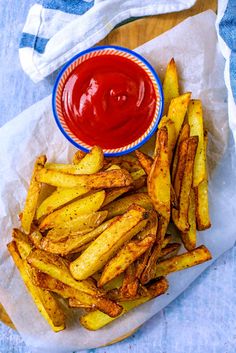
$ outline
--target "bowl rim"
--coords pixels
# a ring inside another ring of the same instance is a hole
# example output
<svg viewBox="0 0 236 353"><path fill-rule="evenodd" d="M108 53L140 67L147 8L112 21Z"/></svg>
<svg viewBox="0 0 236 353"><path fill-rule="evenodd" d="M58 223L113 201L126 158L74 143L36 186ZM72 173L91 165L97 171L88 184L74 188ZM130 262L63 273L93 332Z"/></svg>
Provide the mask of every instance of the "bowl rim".
<svg viewBox="0 0 236 353"><path fill-rule="evenodd" d="M71 58L60 70L57 76L53 87L52 96L52 108L54 119L59 129L64 136L70 143L84 152L89 152L89 150L74 140L64 129L61 124L60 119L57 113L57 102L56 104L57 89L60 81L63 75L69 66L75 61L79 58L91 52L107 49L113 49L130 54L139 59L149 69L153 76L156 82L158 88L159 98L159 107L155 122L152 128L144 139L138 143L128 149L116 152L104 152L104 156L113 157L124 155L130 153L139 148L148 141L155 132L158 126L162 116L164 105L164 96L162 87L160 79L157 73L153 67L143 56L136 52L130 49L121 46L111 45L104 45L86 49L80 52Z"/></svg>

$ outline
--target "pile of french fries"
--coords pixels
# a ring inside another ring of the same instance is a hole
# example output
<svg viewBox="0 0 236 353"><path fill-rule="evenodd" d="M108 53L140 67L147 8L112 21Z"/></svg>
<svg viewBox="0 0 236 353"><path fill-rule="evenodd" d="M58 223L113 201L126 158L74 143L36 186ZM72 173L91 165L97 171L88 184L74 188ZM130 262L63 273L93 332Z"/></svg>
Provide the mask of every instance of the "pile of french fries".
<svg viewBox="0 0 236 353"><path fill-rule="evenodd" d="M20 215L21 229L13 229L13 239L8 245L9 251L38 309L55 332L65 329L65 318L58 296L65 299L69 307L85 310L80 319L81 325L90 330L97 330L134 308L166 292L168 288L168 280L164 277L171 273L208 261L211 257L209 250L203 245L196 247L198 231L211 227L208 205L208 188L206 160L207 135L204 127L201 102L197 100L191 100L191 93L180 95L176 65L173 58L168 65L163 85L165 101L165 111L158 128L154 153L151 157L138 150L132 155L110 158L104 158L102 149L95 145L88 154L77 150L70 164L47 163L45 155L38 157L35 164L24 208ZM44 184L54 187L54 191L41 202L39 202ZM167 231L170 223L175 225L179 241L173 241L173 236ZM182 242L187 251L177 256Z"/></svg>

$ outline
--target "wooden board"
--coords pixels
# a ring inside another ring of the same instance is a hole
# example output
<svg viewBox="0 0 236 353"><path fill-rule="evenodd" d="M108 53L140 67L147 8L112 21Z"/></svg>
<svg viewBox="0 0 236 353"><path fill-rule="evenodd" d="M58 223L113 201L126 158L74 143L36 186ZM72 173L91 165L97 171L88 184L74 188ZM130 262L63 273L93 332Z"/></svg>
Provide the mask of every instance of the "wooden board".
<svg viewBox="0 0 236 353"><path fill-rule="evenodd" d="M161 15L147 17L133 21L115 29L103 40L98 43L100 45L118 45L127 47L133 49L152 39L168 30L184 20L190 16L192 16L209 9L216 11L217 7L217 0L197 0L195 5L191 9L179 12ZM13 328L14 326L1 304L0 305L0 321ZM133 333L133 332L126 334L125 336L115 340L117 342L127 337Z"/></svg>

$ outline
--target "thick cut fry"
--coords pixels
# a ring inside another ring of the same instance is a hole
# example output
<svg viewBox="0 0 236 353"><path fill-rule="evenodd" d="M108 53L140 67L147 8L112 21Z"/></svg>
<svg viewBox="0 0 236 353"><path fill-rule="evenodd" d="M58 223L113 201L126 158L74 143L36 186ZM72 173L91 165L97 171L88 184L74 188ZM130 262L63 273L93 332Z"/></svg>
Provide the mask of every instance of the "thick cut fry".
<svg viewBox="0 0 236 353"><path fill-rule="evenodd" d="M50 214L45 218L43 220L40 224L39 229L41 230L45 230L50 228L57 227L67 226L67 223L80 216L94 212L96 212L102 205L104 201L105 197L105 191L99 191L89 195L65 206L62 208Z"/></svg>
<svg viewBox="0 0 236 353"><path fill-rule="evenodd" d="M142 240L133 240L128 243L118 252L116 256L111 259L106 265L103 271L100 279L97 286L101 287L124 271L152 245L155 239L152 235L146 237Z"/></svg>
<svg viewBox="0 0 236 353"><path fill-rule="evenodd" d="M20 252L20 257L24 260L28 256L32 249L32 244L28 241L30 241L29 237L18 229L16 228L14 228L12 232L12 237L13 239L16 243L19 254Z"/></svg>
<svg viewBox="0 0 236 353"><path fill-rule="evenodd" d="M55 227L47 232L46 238L45 236L42 243L45 245L49 242L62 242L66 241L69 237L78 237L89 233L99 226L106 218L108 213L107 211L99 211L79 216L73 219L60 227Z"/></svg>
<svg viewBox="0 0 236 353"><path fill-rule="evenodd" d="M42 250L37 249L32 251L27 258L27 262L32 266L58 280L84 293L89 294L93 296L97 296L101 295L98 289L94 286L88 281L76 281L71 275L67 265L66 261L60 257L56 255L48 253Z"/></svg>
<svg viewBox="0 0 236 353"><path fill-rule="evenodd" d="M161 250L160 255L158 258L158 262L164 261L166 259L175 255L176 255L179 250L181 246L181 244L179 243L169 243L171 244L167 244L165 248L164 246Z"/></svg>
<svg viewBox="0 0 236 353"><path fill-rule="evenodd" d="M160 129L165 126L167 128L168 134L168 152L169 164L171 165L172 158L177 138L176 133L176 129L173 120L169 119L169 118L165 116L163 117L162 117L161 121L158 127ZM158 145L158 141L156 138L156 142L154 154L154 158L155 158L157 154Z"/></svg>
<svg viewBox="0 0 236 353"><path fill-rule="evenodd" d="M49 276L49 275L34 269L33 278L34 284L40 287L54 292L60 295L64 298L73 298L80 302L80 306L94 308L101 310L111 317L115 317L120 314L122 310L121 306L112 301L108 299L103 297L99 298L94 298L88 295L85 295L78 290L69 286L58 280Z"/></svg>
<svg viewBox="0 0 236 353"><path fill-rule="evenodd" d="M157 151L157 155L152 166L151 171L148 177L148 193L151 199L155 209L158 213L168 220L170 219L170 174L168 156L168 135L167 128L163 127L158 131L157 138L157 144L158 146Z"/></svg>
<svg viewBox="0 0 236 353"><path fill-rule="evenodd" d="M198 136L199 141L195 159L194 168L193 183L193 187L197 187L203 180L207 179L206 162L206 155L204 139L204 129L203 122L202 105L200 100L191 100L189 104L188 111L188 120L190 127L190 136Z"/></svg>
<svg viewBox="0 0 236 353"><path fill-rule="evenodd" d="M132 185L135 192L139 192L139 189L144 188L142 187L146 186L146 183L147 179L146 175L143 175L143 176L135 180L134 179L133 185Z"/></svg>
<svg viewBox="0 0 236 353"><path fill-rule="evenodd" d="M115 157L106 157L105 159L105 163L107 163L109 165L115 164L120 166L120 167L125 169L129 171L129 172L133 172L139 170L140 168L139 162L138 161L135 157L135 156L128 154L130 155L126 155Z"/></svg>
<svg viewBox="0 0 236 353"><path fill-rule="evenodd" d="M187 110L188 105L190 100L191 94L192 93L188 92L171 100L170 105L168 111L168 118L172 120L174 122L176 131L176 140L177 140L183 123Z"/></svg>
<svg viewBox="0 0 236 353"><path fill-rule="evenodd" d="M198 136L193 136L188 139L188 146L185 167L181 185L180 189L179 202L179 210L172 209L172 217L175 224L180 231L185 232L189 230L190 226L188 220L188 213L190 198L190 194L192 186L193 180L193 175L194 161L196 153L198 142Z"/></svg>
<svg viewBox="0 0 236 353"><path fill-rule="evenodd" d="M63 313L60 309L56 300L51 293L35 286L33 284L31 280L31 269L25 260L22 260L19 254L16 243L14 241L8 244L8 249L15 263L15 264L19 271L23 280L35 303L39 311L44 318L49 324L55 332L62 331L65 327L65 318Z"/></svg>
<svg viewBox="0 0 236 353"><path fill-rule="evenodd" d="M173 208L178 208L178 202L177 197L173 186L171 183L170 188L170 190L171 204Z"/></svg>
<svg viewBox="0 0 236 353"><path fill-rule="evenodd" d="M108 214L107 218L109 219L114 217L120 215L124 214L131 205L134 204L138 205L146 209L146 210L150 210L153 208L151 200L149 196L145 193L137 193L130 195L126 196L121 199L114 201L108 205L102 208L103 210L107 210Z"/></svg>
<svg viewBox="0 0 236 353"><path fill-rule="evenodd" d="M186 232L181 232L181 238L183 243L187 251L193 250L196 246L197 235L196 232L196 225L195 206L195 197L193 189L191 189L189 200L188 219L189 226L190 226L188 231Z"/></svg>
<svg viewBox="0 0 236 353"><path fill-rule="evenodd" d="M153 159L151 157L144 153L138 150L135 151L135 152L139 162L141 166L147 175L149 175L151 168L151 167L153 163Z"/></svg>
<svg viewBox="0 0 236 353"><path fill-rule="evenodd" d="M152 248L150 257L149 258L146 266L141 276L140 280L142 284L145 284L155 277L155 268L156 264L161 252L163 245L164 240L168 225L169 222L164 218L160 215L158 223L158 228L157 232L156 241Z"/></svg>
<svg viewBox="0 0 236 353"><path fill-rule="evenodd" d="M138 277L137 279L136 274L136 268L134 263L132 263L126 270L124 274L124 277L122 285L119 289L118 294L119 294L121 298L133 298L137 295L139 283Z"/></svg>
<svg viewBox="0 0 236 353"><path fill-rule="evenodd" d="M144 172L144 168L143 170L142 168L138 170L134 172L133 172L130 174L133 180L134 181L140 178L141 177L146 175L145 170Z"/></svg>
<svg viewBox="0 0 236 353"><path fill-rule="evenodd" d="M88 309L94 311L94 307L93 305L81 303L78 299L74 298L69 298L68 302L68 306L71 308L75 308Z"/></svg>
<svg viewBox="0 0 236 353"><path fill-rule="evenodd" d="M58 208L73 200L78 197L87 193L91 190L90 189L86 187L80 187L78 188L62 188L54 192L47 198L41 203L37 210L36 214L36 218L39 219L43 216L45 216L52 212Z"/></svg>
<svg viewBox="0 0 236 353"><path fill-rule="evenodd" d="M36 248L41 249L41 244L43 237L43 236L40 232L36 230L36 231L33 232L29 234L29 238L32 243Z"/></svg>
<svg viewBox="0 0 236 353"><path fill-rule="evenodd" d="M106 169L106 171L113 170L117 170L121 169L120 166L119 166L115 164L111 165L110 167Z"/></svg>
<svg viewBox="0 0 236 353"><path fill-rule="evenodd" d="M185 169L187 155L188 147L188 138L187 140L183 140L180 145L178 151L178 160L174 182L174 188L177 199L178 201L179 199L179 198L181 187Z"/></svg>
<svg viewBox="0 0 236 353"><path fill-rule="evenodd" d="M132 188L129 186L127 187L116 188L106 191L106 194L105 199L103 203L103 207L110 203L125 193L127 192Z"/></svg>
<svg viewBox="0 0 236 353"><path fill-rule="evenodd" d="M133 180L129 173L125 169L115 170L100 172L90 175L72 175L63 173L56 171L43 168L36 174L36 180L44 183L58 187L70 188L79 187L87 187L91 189L96 189L107 188L128 186L132 184Z"/></svg>
<svg viewBox="0 0 236 353"><path fill-rule="evenodd" d="M174 58L172 58L167 67L163 83L164 103L164 107L163 114L166 114L168 110L171 100L179 96L179 87L177 69Z"/></svg>
<svg viewBox="0 0 236 353"><path fill-rule="evenodd" d="M30 232L32 222L35 215L36 210L39 196L41 188L41 184L37 179L37 173L43 168L46 161L46 156L39 156L36 161L31 179L25 204L22 214L21 221L22 227L26 234L29 234Z"/></svg>
<svg viewBox="0 0 236 353"><path fill-rule="evenodd" d="M131 239L135 235L144 228L148 220L148 213L142 208L136 205L134 205L123 215L117 219L96 239L94 241L81 255L81 256L70 264L70 269L73 277L80 280L85 279L101 269L106 263L117 251L123 244Z"/></svg>
<svg viewBox="0 0 236 353"><path fill-rule="evenodd" d="M155 277L165 276L172 272L180 271L181 270L198 265L209 260L211 260L212 257L210 251L203 245L191 251L171 258L157 264L155 270Z"/></svg>
<svg viewBox="0 0 236 353"><path fill-rule="evenodd" d="M85 157L86 153L80 150L79 150L73 155L72 162L73 164L77 164Z"/></svg>
<svg viewBox="0 0 236 353"><path fill-rule="evenodd" d="M208 189L208 182L209 181L205 180L198 185L198 187L194 188L195 196L196 207L196 211L197 229L199 230L203 230L207 229L211 227L211 224L209 212Z"/></svg>
<svg viewBox="0 0 236 353"><path fill-rule="evenodd" d="M185 123L179 135L173 161L172 168L172 183L175 179L176 171L179 158L179 151L180 145L182 142L190 137L190 127L188 123Z"/></svg>
<svg viewBox="0 0 236 353"><path fill-rule="evenodd" d="M123 308L123 310L120 316L123 315L129 311L142 304L154 298L163 294L167 291L168 287L168 283L166 279L162 278L160 280L149 287L147 292L147 296L134 300L120 303ZM80 318L80 322L82 326L83 326L89 330L97 330L103 327L113 321L115 319L108 317L110 316L106 315L99 311L95 311L84 315Z"/></svg>

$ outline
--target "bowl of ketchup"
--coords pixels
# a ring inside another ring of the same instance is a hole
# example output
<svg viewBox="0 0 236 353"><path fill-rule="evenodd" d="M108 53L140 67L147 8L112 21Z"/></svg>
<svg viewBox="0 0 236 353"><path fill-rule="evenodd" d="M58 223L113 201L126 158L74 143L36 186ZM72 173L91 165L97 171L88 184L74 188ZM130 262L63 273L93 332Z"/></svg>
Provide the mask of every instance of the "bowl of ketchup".
<svg viewBox="0 0 236 353"><path fill-rule="evenodd" d="M153 67L139 54L126 48L115 46L101 46L86 50L73 57L61 70L56 80L53 91L52 100L53 112L57 125L66 138L74 145L85 152L89 151L93 145L99 145L103 150L106 156L116 156L128 153L138 148L146 142L156 130L162 114L163 106L163 94L160 81Z"/></svg>

